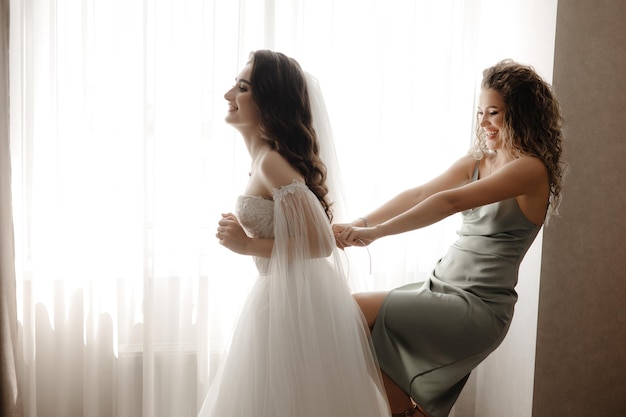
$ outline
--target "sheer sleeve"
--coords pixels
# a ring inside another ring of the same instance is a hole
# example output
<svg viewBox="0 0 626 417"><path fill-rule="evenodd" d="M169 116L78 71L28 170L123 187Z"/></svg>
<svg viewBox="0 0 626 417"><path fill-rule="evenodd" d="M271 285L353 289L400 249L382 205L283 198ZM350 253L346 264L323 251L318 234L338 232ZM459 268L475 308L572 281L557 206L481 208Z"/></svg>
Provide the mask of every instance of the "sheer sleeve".
<svg viewBox="0 0 626 417"><path fill-rule="evenodd" d="M329 221L318 200L305 184L295 181L290 184L275 190L274 195L275 206L274 213L274 233L275 239L273 257L281 257L280 262L298 262L305 259L327 257L334 251L334 239Z"/></svg>
<svg viewBox="0 0 626 417"><path fill-rule="evenodd" d="M275 284L279 286L277 291L281 291L280 286L284 286L284 281L304 282L319 271L331 266L333 275L340 281L346 292L351 293L346 280L330 223L321 205L316 197L304 183L295 181L274 191L274 245L270 261L270 270Z"/></svg>

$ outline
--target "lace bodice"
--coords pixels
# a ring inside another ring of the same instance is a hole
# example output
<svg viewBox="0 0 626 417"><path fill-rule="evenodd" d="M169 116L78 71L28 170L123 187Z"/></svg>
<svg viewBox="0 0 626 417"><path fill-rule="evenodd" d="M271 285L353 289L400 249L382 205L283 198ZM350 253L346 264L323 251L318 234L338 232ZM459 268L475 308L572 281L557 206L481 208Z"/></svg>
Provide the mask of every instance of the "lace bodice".
<svg viewBox="0 0 626 417"><path fill-rule="evenodd" d="M274 228L273 214L274 212L274 201L258 196L250 196L244 195L237 198L236 214L243 228L250 237L261 238L273 238ZM262 273L267 272L269 264L269 259L265 258L253 257L258 270Z"/></svg>

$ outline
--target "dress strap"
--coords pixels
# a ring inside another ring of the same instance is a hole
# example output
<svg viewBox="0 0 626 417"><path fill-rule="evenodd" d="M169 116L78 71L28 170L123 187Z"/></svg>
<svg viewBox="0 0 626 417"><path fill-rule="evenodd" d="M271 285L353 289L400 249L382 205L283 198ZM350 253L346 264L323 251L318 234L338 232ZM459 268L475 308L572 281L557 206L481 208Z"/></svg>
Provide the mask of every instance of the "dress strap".
<svg viewBox="0 0 626 417"><path fill-rule="evenodd" d="M472 177L472 181L476 181L478 179L479 169L480 164L481 160L476 161L476 162Z"/></svg>

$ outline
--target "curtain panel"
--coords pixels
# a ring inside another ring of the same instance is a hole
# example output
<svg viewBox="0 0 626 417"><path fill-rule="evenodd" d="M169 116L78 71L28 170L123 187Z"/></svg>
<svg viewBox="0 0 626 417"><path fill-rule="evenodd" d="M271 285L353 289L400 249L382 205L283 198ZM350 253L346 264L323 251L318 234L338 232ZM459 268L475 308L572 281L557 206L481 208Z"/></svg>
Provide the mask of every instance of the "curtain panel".
<svg viewBox="0 0 626 417"><path fill-rule="evenodd" d="M8 417L22 417L21 397L19 386L19 361L16 291L16 282L14 256L14 241L11 190L11 167L9 137L9 20L9 0L0 0L0 394L0 415Z"/></svg>

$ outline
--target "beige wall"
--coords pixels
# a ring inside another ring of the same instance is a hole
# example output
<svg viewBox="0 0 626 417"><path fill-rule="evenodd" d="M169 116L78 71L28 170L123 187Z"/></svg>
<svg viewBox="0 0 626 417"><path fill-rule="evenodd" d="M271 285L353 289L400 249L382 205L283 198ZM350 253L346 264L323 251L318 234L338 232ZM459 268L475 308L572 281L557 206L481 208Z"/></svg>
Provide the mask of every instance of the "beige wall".
<svg viewBox="0 0 626 417"><path fill-rule="evenodd" d="M561 212L544 231L541 282L540 286L533 408L533 417L625 416L626 410L626 0L560 0L558 5L553 84L561 102L566 120L565 158L570 165Z"/></svg>

